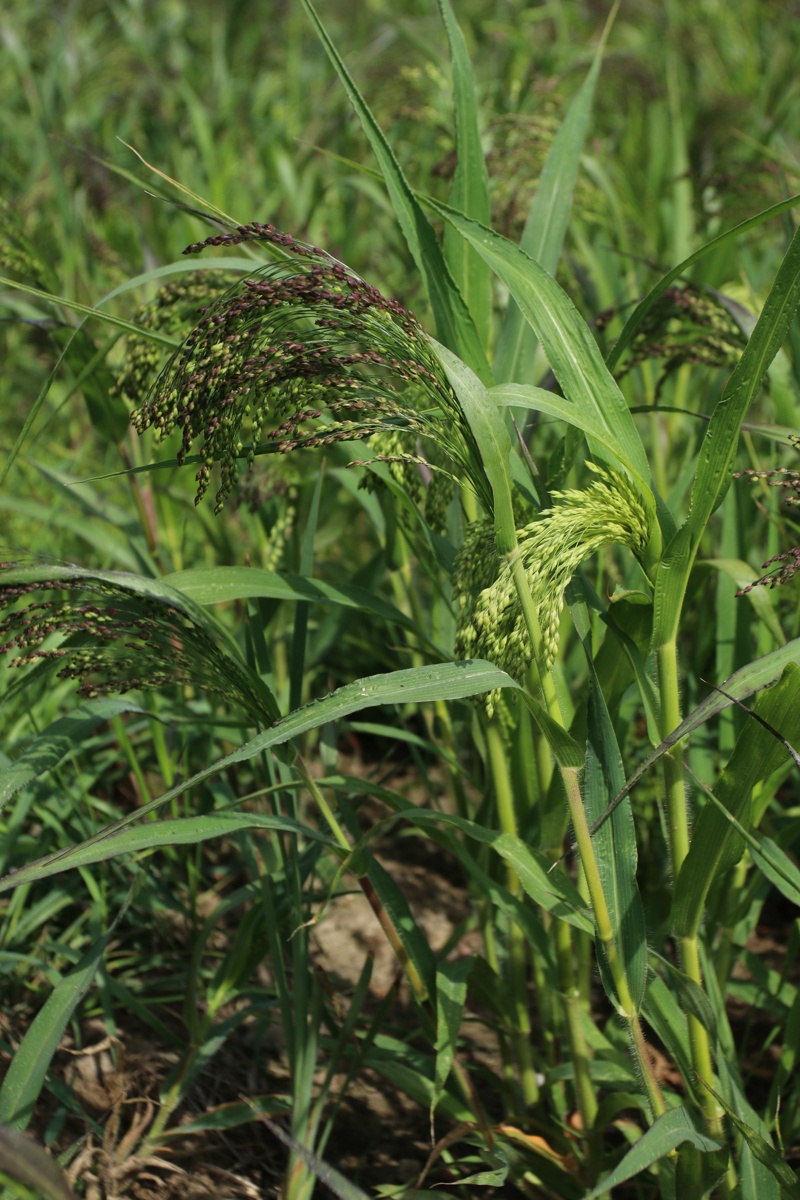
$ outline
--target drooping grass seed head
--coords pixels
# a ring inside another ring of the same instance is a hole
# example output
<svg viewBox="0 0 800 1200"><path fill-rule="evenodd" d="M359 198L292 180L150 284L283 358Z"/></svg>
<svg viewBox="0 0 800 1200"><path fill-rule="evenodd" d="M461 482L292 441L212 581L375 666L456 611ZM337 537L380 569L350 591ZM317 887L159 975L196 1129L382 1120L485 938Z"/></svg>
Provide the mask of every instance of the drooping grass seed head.
<svg viewBox="0 0 800 1200"><path fill-rule="evenodd" d="M76 570L74 575L61 571L53 579L40 572L28 579L12 564L5 564L0 573L0 656L12 654L8 667L25 668L49 664L59 678L76 680L79 694L88 698L132 690L182 686L213 694L241 708L255 721L271 721L258 685L244 665L221 649L221 638L192 615L189 608L162 596L142 594L126 582L126 576L93 576L91 572Z"/></svg>
<svg viewBox="0 0 800 1200"><path fill-rule="evenodd" d="M185 459L197 441L202 464L197 474L197 503L209 488L212 465L219 463L220 476L215 509L220 510L237 479L237 459L268 450L281 453L395 432L404 438L404 455L413 457L416 438L458 443L451 428L458 409L439 362L414 316L321 250L304 245L270 226L254 223L188 248L193 253L207 245L228 245L247 240L261 242L278 249L283 257L235 284L205 312L131 419L138 432L152 427L161 438L177 428L183 432L178 461Z"/></svg>
<svg viewBox="0 0 800 1200"><path fill-rule="evenodd" d="M743 596L759 586L777 587L789 581L800 572L800 546L796 546L763 562L762 569L767 573L736 592L737 596ZM778 487L789 490L792 494L786 497L787 504L793 507L800 506L800 472L788 468L781 467L773 469L761 470L748 469L734 474L734 478L744 478L752 482L764 480L772 487ZM790 435L789 440L796 450L800 450L800 435Z"/></svg>
<svg viewBox="0 0 800 1200"><path fill-rule="evenodd" d="M231 287L230 274L208 271L199 271L189 276L170 281L158 291L152 300L140 307L134 318L135 322L145 330L153 330L180 337L185 336L196 322L199 313L211 305ZM129 338L126 345L124 362L117 376L114 394L122 396L134 404L140 404L151 388L154 376L163 362L164 349L145 338Z"/></svg>

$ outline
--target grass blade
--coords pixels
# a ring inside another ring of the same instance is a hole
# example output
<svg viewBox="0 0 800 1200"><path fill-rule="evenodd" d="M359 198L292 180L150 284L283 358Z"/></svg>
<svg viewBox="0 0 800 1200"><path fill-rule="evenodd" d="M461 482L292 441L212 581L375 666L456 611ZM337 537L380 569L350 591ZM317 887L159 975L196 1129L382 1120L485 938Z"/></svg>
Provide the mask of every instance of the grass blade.
<svg viewBox="0 0 800 1200"><path fill-rule="evenodd" d="M254 567L217 566L209 568L192 568L164 576L162 580L202 606L249 598L268 598L282 601L327 603L370 612L386 621L413 629L418 637L425 637L418 625L392 604L364 588L346 584L331 584L322 580Z"/></svg>
<svg viewBox="0 0 800 1200"><path fill-rule="evenodd" d="M520 242L521 248L549 274L555 274L569 220L582 152L589 126L595 91L607 38L619 7L619 0L611 11L586 79L573 100L548 153ZM532 383L537 338L513 297L509 303L493 365L497 382L517 381ZM479 220L479 213L467 213Z"/></svg>
<svg viewBox="0 0 800 1200"><path fill-rule="evenodd" d="M612 1188L642 1172L681 1145L687 1142L703 1153L712 1153L720 1150L720 1145L696 1130L685 1108L680 1107L670 1111L659 1117L647 1132L640 1138L617 1166L600 1185L585 1195L584 1200L594 1200L609 1193Z"/></svg>
<svg viewBox="0 0 800 1200"><path fill-rule="evenodd" d="M104 829L78 846L58 851L0 880L0 892L8 890L26 879L34 867L37 873L31 878L44 878L73 865L73 855L93 852L99 844L203 782L237 763L247 761L306 732L359 711L387 703L418 703L450 699L463 699L501 687L520 688L512 678L492 664L476 660L415 668L365 678L343 687L324 699L315 701L291 714L235 750ZM147 826L152 832L158 827Z"/></svg>
<svg viewBox="0 0 800 1200"><path fill-rule="evenodd" d="M605 359L610 370L616 367L639 327L665 290L677 279L686 274L689 268L710 253L735 240L744 233L800 204L800 193L786 199L741 222L729 230L714 238L681 262L662 277L630 315L616 343Z"/></svg>
<svg viewBox="0 0 800 1200"><path fill-rule="evenodd" d="M132 335L148 340L172 350L179 348L180 344L176 339L153 330L146 330L135 323L65 297L55 295L29 285L0 276L0 285L8 287L64 308L88 318L92 317Z"/></svg>
<svg viewBox="0 0 800 1200"><path fill-rule="evenodd" d="M255 1115L257 1119L267 1126L271 1133L304 1162L310 1172L336 1196L341 1200L370 1200L369 1196L335 1169L269 1118L263 1112L257 1111Z"/></svg>
<svg viewBox="0 0 800 1200"><path fill-rule="evenodd" d="M596 341L570 299L556 282L540 265L507 239L456 212L447 205L431 201L432 207L476 249L507 287L536 334L547 359L567 398L581 418L594 421L616 447L615 461L621 462L637 482L644 501L651 510L654 504L647 456L625 400L606 367Z"/></svg>
<svg viewBox="0 0 800 1200"><path fill-rule="evenodd" d="M119 822L80 844L55 853L25 866L0 880L0 892L49 877L69 869L95 864L123 854L137 854L171 845L190 845L252 829L268 829L298 834L328 846L335 845L325 835L290 818L279 818L261 814L215 812L199 817L166 819L153 824L123 828Z"/></svg>
<svg viewBox="0 0 800 1200"><path fill-rule="evenodd" d="M630 802L618 806L610 820L599 829L593 839L600 877L611 921L612 929L632 998L638 1012L644 995L647 970L646 937L644 913L636 879L638 857L634 824ZM616 795L624 781L622 760L610 716L592 662L588 627L581 632L590 672L590 692L584 785L583 791L587 818L590 823L602 814L610 798ZM606 993L618 1003L613 983L598 942L598 957Z"/></svg>
<svg viewBox="0 0 800 1200"><path fill-rule="evenodd" d="M63 977L31 1024L16 1052L0 1090L0 1123L18 1130L24 1129L30 1120L47 1072L62 1035L77 1006L86 994L93 980L106 948L134 895L133 885L120 911L109 930L98 939L73 970Z"/></svg>
<svg viewBox="0 0 800 1200"><path fill-rule="evenodd" d="M620 453L617 438L604 421L600 412L592 408L576 405L564 396L531 385L508 383L498 385L490 389L489 394L498 406L524 409L545 414L579 429L604 450L606 458L627 466L626 460Z"/></svg>
<svg viewBox="0 0 800 1200"><path fill-rule="evenodd" d="M450 814L429 812L422 810L409 810L401 814L414 824L441 824L457 828L465 835L487 845L512 867L526 893L539 905L559 918L587 932L594 933L594 924L587 914L587 904L566 876L551 870L552 864L547 858L527 845L521 838L484 827L474 822Z"/></svg>
<svg viewBox="0 0 800 1200"><path fill-rule="evenodd" d="M689 576L701 538L710 517L721 501L730 483L741 425L752 401L760 389L768 367L781 347L800 301L800 233L798 229L782 262L752 335L712 415L701 448L688 518L666 547L656 584L653 650L670 643L675 637Z"/></svg>
<svg viewBox="0 0 800 1200"><path fill-rule="evenodd" d="M462 1016L467 994L467 977L473 966L473 958L465 958L450 962L438 963L436 974L436 1006L437 1028L434 1092L430 1107L431 1123L438 1102L442 1095L455 1057L456 1043L461 1026Z"/></svg>
<svg viewBox="0 0 800 1200"><path fill-rule="evenodd" d="M745 848L731 825L714 805L709 804L704 807L697 821L688 855L683 864L673 892L672 915L673 932L678 936L694 936L699 928L708 891L717 875L735 865ZM787 749L769 731L756 721L750 719L744 727L726 767L713 788L718 801L745 826L749 826L750 799L753 787L778 768L788 755ZM800 745L800 667L790 663L779 682L760 696L756 712L792 743Z"/></svg>
<svg viewBox="0 0 800 1200"><path fill-rule="evenodd" d="M447 33L451 59L456 129L457 160L450 198L453 207L483 224L490 225L489 181L481 140L479 113L472 67L461 30L456 20L450 0L439 0L439 7ZM489 345L492 319L492 301L490 272L483 261L451 227L446 227L444 241L444 255L455 282L472 316L478 336L484 349Z"/></svg>
<svg viewBox="0 0 800 1200"><path fill-rule="evenodd" d="M755 1159L768 1169L778 1182L782 1195L790 1200L800 1200L800 1180L797 1175L776 1151L772 1145L754 1129L739 1117L708 1082L701 1080L702 1085L707 1088L724 1109L729 1119L746 1143Z"/></svg>
<svg viewBox="0 0 800 1200"><path fill-rule="evenodd" d="M87 737L100 725L123 712L132 712L142 715L147 715L144 710L127 701L115 698L106 698L87 702L74 712L55 721L40 733L19 757L8 767L0 773L0 811L17 791L36 778L57 766Z"/></svg>
<svg viewBox="0 0 800 1200"><path fill-rule="evenodd" d="M649 769L683 738L729 706L733 702L744 699L775 682L787 665L793 663L800 664L800 637L778 649L749 663L731 676L724 686L724 692L716 689L690 713L660 744L643 759L602 816L601 821L606 820L622 800L630 792ZM592 832L599 828L599 822L595 821Z"/></svg>
<svg viewBox="0 0 800 1200"><path fill-rule="evenodd" d="M451 276L435 234L401 169L380 127L348 72L344 63L321 22L310 0L300 0L309 17L341 81L356 112L378 162L399 223L414 261L425 284L433 312L439 339L460 355L485 382L490 382L492 377L482 346L468 309Z"/></svg>
<svg viewBox="0 0 800 1200"><path fill-rule="evenodd" d="M70 1188L65 1175L56 1161L47 1151L29 1138L12 1129L0 1128L0 1173L26 1188L32 1189L33 1193L44 1200L74 1200L74 1194Z"/></svg>

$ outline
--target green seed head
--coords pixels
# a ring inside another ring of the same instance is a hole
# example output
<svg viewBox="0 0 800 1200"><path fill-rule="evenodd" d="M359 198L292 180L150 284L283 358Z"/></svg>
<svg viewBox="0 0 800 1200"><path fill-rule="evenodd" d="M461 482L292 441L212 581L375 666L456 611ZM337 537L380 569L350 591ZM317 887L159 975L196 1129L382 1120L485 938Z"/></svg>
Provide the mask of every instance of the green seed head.
<svg viewBox="0 0 800 1200"><path fill-rule="evenodd" d="M556 658L559 641L559 624L566 588L581 562L605 544L623 544L640 556L649 542L650 524L644 505L628 479L619 473L587 463L596 478L589 488L553 494L555 504L517 532L519 551L538 614L542 637L543 668L548 671ZM456 652L461 656L487 658L521 681L532 660L533 650L509 566L497 555L490 521L481 521L471 526L456 562L455 596L458 609ZM489 695L486 706L492 711L497 698Z"/></svg>

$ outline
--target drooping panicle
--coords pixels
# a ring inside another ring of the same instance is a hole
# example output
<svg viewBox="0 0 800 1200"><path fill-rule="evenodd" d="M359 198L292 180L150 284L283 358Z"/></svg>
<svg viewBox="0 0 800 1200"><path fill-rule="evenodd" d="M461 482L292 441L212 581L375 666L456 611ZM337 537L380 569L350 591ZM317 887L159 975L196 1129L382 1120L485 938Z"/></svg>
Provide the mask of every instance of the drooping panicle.
<svg viewBox="0 0 800 1200"><path fill-rule="evenodd" d="M736 592L737 596L742 596L759 586L776 587L786 583L800 573L800 546L796 546L763 562L762 569L767 573ZM734 474L734 478L744 478L751 482L763 480L770 486L789 490L793 494L785 498L787 504L794 507L800 506L800 471L780 467L766 470L747 469ZM789 440L796 450L800 450L800 435L791 434Z"/></svg>
<svg viewBox="0 0 800 1200"><path fill-rule="evenodd" d="M217 631L209 627L205 616L194 616L191 607L180 599L143 591L132 584L129 577L112 573L97 574L76 568L72 571L55 568L53 578L44 571L30 573L12 563L0 564L0 657L11 654L8 667L21 668L50 665L59 678L77 680L79 694L87 697L178 685L212 693L242 708L258 721L271 719L256 681L251 678L245 665L224 651Z"/></svg>
<svg viewBox="0 0 800 1200"><path fill-rule="evenodd" d="M177 427L183 433L177 459L184 461L198 441L201 464L197 474L197 503L208 489L213 463L221 465L216 502L218 512L234 485L240 456L253 460L257 446L277 452L368 438L392 430L403 437L407 454L413 458L418 437L435 437L439 427L446 439L457 408L443 371L415 316L318 248L308 247L269 225L253 223L187 248L193 253L207 245L228 245L255 240L280 250L283 258L238 281L206 310L131 419L139 433L151 427L163 438Z"/></svg>
<svg viewBox="0 0 800 1200"><path fill-rule="evenodd" d="M554 506L540 513L535 520L517 531L519 551L537 611L542 637L542 667L549 671L558 652L559 624L566 589L580 562L606 544L625 544L637 555L643 554L650 537L650 521L640 497L628 479L617 472L587 463L597 478L586 488L553 493ZM497 554L490 521L476 522L457 557L454 593L458 609L456 651L459 656L487 658L521 681L533 658L533 649L508 562ZM486 697L490 712L498 698L494 692Z"/></svg>

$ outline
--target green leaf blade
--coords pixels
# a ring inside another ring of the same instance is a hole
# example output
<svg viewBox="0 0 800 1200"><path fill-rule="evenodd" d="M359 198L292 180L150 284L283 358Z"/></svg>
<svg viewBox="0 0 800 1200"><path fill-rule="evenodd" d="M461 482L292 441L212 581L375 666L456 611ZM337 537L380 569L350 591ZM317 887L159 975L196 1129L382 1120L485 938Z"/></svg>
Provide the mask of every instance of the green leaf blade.
<svg viewBox="0 0 800 1200"><path fill-rule="evenodd" d="M310 19L347 93L377 160L399 224L416 265L425 282L435 321L439 339L460 355L486 383L491 382L492 375L470 313L453 280L434 232L406 179L378 123L367 105L320 20L310 0L300 0Z"/></svg>
<svg viewBox="0 0 800 1200"><path fill-rule="evenodd" d="M551 146L544 164L520 243L522 249L551 275L555 274L569 220L582 152L588 130L607 34L614 17L612 12L586 78L572 102ZM516 301L511 298L498 344L494 364L495 376L499 383L514 381L532 383L537 339L534 331L526 320ZM479 220L478 214L468 213Z"/></svg>
<svg viewBox="0 0 800 1200"><path fill-rule="evenodd" d="M450 0L439 0L439 6L448 37L452 69L456 132L457 161L450 198L453 207L483 224L490 224L489 181L481 140L480 119L474 77L462 32L457 22ZM482 346L489 347L492 320L492 297L490 272L483 260L448 226L444 238L444 255L455 282L471 314Z"/></svg>

